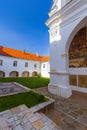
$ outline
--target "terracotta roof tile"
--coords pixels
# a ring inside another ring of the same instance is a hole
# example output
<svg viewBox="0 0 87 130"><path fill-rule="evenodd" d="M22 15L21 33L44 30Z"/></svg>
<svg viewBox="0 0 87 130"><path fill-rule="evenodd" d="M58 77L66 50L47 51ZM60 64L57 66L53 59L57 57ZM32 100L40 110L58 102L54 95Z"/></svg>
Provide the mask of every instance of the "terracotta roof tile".
<svg viewBox="0 0 87 130"><path fill-rule="evenodd" d="M43 56L42 58L42 62L45 62L50 60L50 57L48 56Z"/></svg>
<svg viewBox="0 0 87 130"><path fill-rule="evenodd" d="M1 46L0 47L0 55L13 57L23 59L29 60L40 61L44 62L49 61L50 57L48 56L38 56L35 54L29 53L24 51L16 50L14 49Z"/></svg>

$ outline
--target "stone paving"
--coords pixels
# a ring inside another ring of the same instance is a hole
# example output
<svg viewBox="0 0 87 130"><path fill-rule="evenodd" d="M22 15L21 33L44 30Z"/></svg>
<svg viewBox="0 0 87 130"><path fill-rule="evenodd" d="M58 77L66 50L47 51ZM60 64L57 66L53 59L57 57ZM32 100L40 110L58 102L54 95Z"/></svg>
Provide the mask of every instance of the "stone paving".
<svg viewBox="0 0 87 130"><path fill-rule="evenodd" d="M37 113L39 112L34 113L30 110L24 105L23 105L16 107L9 110L7 110L5 111L0 113L0 130L60 130L60 128L56 126L56 124L50 119L42 113Z"/></svg>
<svg viewBox="0 0 87 130"><path fill-rule="evenodd" d="M76 100L72 98L66 99L59 97L55 95L50 94L47 89L47 87L43 87L45 88L40 88L35 90L45 95L54 99L55 99L55 109L51 110L49 110L46 114L45 112L46 116L47 116L54 121L57 125L58 126L62 129L60 130L87 130L87 100L85 100L84 104L80 102L79 101L79 100L81 97L81 92L79 96L80 96L80 98L78 97L78 100ZM86 96L87 98L87 93L85 98L87 99ZM85 99L82 96L83 100Z"/></svg>
<svg viewBox="0 0 87 130"><path fill-rule="evenodd" d="M65 99L55 95L50 94L47 89L47 87L42 87L44 88L35 89L35 91L37 91L43 94L48 97L53 99L52 101L51 99L49 103L53 102L55 99L55 105L54 109L51 109L51 108L43 114L42 112L35 112L38 111L42 105L36 106L37 107L28 108L24 105L19 106L3 112L0 112L0 130L87 130L87 94L83 95L85 94L76 92L74 96L74 93L69 99ZM43 105L47 105L45 104L43 103Z"/></svg>

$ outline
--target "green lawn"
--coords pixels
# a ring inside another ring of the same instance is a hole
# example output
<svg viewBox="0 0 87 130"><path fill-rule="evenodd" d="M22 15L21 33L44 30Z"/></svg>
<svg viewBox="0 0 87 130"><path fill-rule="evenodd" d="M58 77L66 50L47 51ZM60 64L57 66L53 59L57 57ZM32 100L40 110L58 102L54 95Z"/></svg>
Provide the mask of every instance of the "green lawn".
<svg viewBox="0 0 87 130"><path fill-rule="evenodd" d="M48 101L48 99L46 99L43 95L35 93L35 92L30 91L28 92L22 93L9 96L1 97L0 98L0 111L3 111L11 108L14 107L24 104L28 107L29 107L29 108L42 102Z"/></svg>
<svg viewBox="0 0 87 130"><path fill-rule="evenodd" d="M37 94L31 91L23 93L20 94L17 94L9 96L4 97L0 97L0 111L1 111L12 108L13 107L14 107L24 104L28 107L30 108L31 107L47 100L48 99L44 98L44 96L40 94ZM49 82L49 79L48 78L44 78L32 77L26 78L20 77L22 78L16 77L18 78L0 78L0 82L17 82L27 87L32 89L42 87L47 86Z"/></svg>
<svg viewBox="0 0 87 130"><path fill-rule="evenodd" d="M32 89L41 87L48 86L49 80L49 78L44 78L40 77L42 78L34 77L25 78L21 77L20 78L18 77L16 78L0 78L0 82L17 82L23 85Z"/></svg>

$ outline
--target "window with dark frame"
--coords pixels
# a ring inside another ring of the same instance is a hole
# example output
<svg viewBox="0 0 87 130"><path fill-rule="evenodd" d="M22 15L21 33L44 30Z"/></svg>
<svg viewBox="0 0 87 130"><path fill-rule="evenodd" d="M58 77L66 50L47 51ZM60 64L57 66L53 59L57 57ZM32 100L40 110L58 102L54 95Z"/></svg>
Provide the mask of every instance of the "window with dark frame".
<svg viewBox="0 0 87 130"><path fill-rule="evenodd" d="M3 64L3 60L0 60L0 66L4 65Z"/></svg>
<svg viewBox="0 0 87 130"><path fill-rule="evenodd" d="M37 64L34 64L34 68L38 67L37 66Z"/></svg>
<svg viewBox="0 0 87 130"><path fill-rule="evenodd" d="M17 61L13 61L13 66L16 67L17 67Z"/></svg>
<svg viewBox="0 0 87 130"><path fill-rule="evenodd" d="M25 62L25 67L28 67L28 62Z"/></svg>
<svg viewBox="0 0 87 130"><path fill-rule="evenodd" d="M43 68L45 68L45 64L43 64Z"/></svg>

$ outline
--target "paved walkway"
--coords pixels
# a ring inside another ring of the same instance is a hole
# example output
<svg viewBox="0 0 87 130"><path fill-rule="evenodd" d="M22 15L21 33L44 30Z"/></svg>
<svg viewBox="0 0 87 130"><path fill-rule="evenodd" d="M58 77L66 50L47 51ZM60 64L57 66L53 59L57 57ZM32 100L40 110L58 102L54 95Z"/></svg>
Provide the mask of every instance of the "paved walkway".
<svg viewBox="0 0 87 130"><path fill-rule="evenodd" d="M87 94L81 93L82 92L77 92L73 91L73 95L68 99L66 99L59 97L55 95L50 94L47 89L47 87L43 87L45 88L40 88L35 90L41 93L54 99L55 99L55 109L53 110L51 110L46 113L45 114L57 124L57 127L58 125L61 129L62 130L87 130Z"/></svg>
<svg viewBox="0 0 87 130"><path fill-rule="evenodd" d="M74 91L73 90L72 95L69 99L74 100L72 101L78 102L78 103L83 105L87 105L87 93L77 92L78 91Z"/></svg>
<svg viewBox="0 0 87 130"><path fill-rule="evenodd" d="M17 107L16 107L9 110L7 110L3 112L0 113L0 130L60 130L60 128L58 128L54 122L42 113L34 113L30 110L24 105L22 105Z"/></svg>
<svg viewBox="0 0 87 130"><path fill-rule="evenodd" d="M0 130L87 130L87 94L82 93L73 91L73 95L68 99L65 99L55 95L50 94L47 89L47 87L43 87L35 90L45 95L50 97L51 98L55 99L55 108L53 109L51 109L44 114L40 112L39 114L38 112L34 113L24 105L22 105L0 113Z"/></svg>

